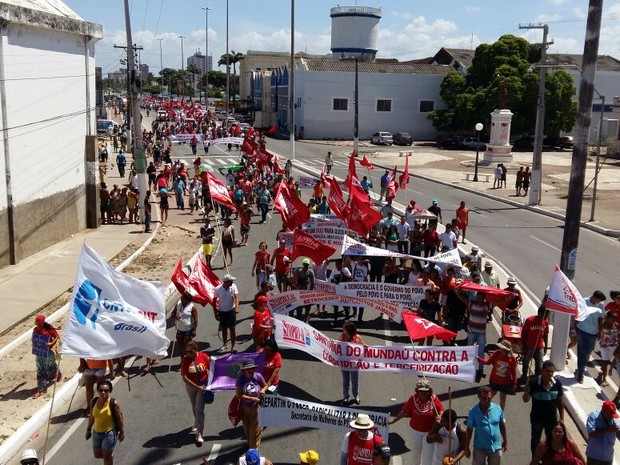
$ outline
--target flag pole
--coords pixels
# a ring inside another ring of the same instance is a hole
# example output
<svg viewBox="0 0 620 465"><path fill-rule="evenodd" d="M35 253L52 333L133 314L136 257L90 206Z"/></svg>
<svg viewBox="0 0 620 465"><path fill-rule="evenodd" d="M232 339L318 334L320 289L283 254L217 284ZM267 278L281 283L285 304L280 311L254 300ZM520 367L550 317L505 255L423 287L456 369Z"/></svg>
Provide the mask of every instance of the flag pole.
<svg viewBox="0 0 620 465"><path fill-rule="evenodd" d="M50 402L50 407L47 422L46 428L44 448L43 450L42 465L45 465L46 461L46 457L48 444L49 440L49 433L55 398L56 391L56 387L58 383L58 375L61 374L60 368L61 362L61 357L58 356L57 371L56 369L55 378L52 394L52 398Z"/></svg>

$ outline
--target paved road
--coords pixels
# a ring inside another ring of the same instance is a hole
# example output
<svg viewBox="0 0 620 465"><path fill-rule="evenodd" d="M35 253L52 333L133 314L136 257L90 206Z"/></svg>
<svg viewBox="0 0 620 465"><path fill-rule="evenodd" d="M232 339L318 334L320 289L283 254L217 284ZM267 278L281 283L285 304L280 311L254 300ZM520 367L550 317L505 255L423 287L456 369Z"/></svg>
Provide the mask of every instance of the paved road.
<svg viewBox="0 0 620 465"><path fill-rule="evenodd" d="M203 456L217 457L215 464L223 464L235 460L245 447L240 428L232 429L226 417L226 409L232 393L218 393L214 404L207 407L206 444L200 449L196 448L189 433L191 414L183 385L178 372L178 359L174 359L170 375L167 360L158 368L155 376L140 377L134 369L130 380L118 383L114 393L123 406L127 420L127 440L117 448L116 462L123 464L198 464ZM556 234L557 224L536 225L535 231L521 225L542 221L511 210L501 211L502 205L476 199L463 198L474 207L482 209L473 223L471 239L479 243L494 256L513 265L515 273L537 292L541 292L551 271L541 270L542 260L521 264L512 260L516 241L519 249L540 248L536 253L541 254L545 246L523 236L523 230L544 240L550 240L550 230ZM341 376L338 371L295 351L283 351L285 362L282 372L281 394L317 402L332 403L341 397ZM263 453L277 463L297 463L297 452L311 448L319 450L322 464L337 464L342 435L320 430L291 430L273 427L266 430ZM411 391L417 378L411 376L379 374L361 374L361 408L397 413ZM55 453L47 462L51 465L70 463L93 463L90 446L83 438L85 422L79 421L53 425L49 448ZM529 459L529 406L525 407L518 396L508 401L507 412L510 447L503 464L513 465L526 463ZM271 248L278 221L273 221L265 233L266 226L254 225L249 247L235 250L235 262L230 271L237 276L243 302L248 301L254 293L253 279L249 275L249 264L260 240L266 235ZM360 332L369 344L407 344L406 332L382 320L365 324ZM437 381L432 383L446 406L448 386L452 387L453 408L462 416L475 401L475 385ZM416 198L421 206L438 196L443 205L456 205L463 195L444 188L414 181ZM391 429L389 441L396 456L393 464L409 463L411 458L406 445L409 440L407 421L402 420ZM197 338L208 352L220 346L209 311L202 320L210 323L201 327ZM298 144L298 153L304 154L304 163L320 169L325 149ZM239 330L243 349L248 348L250 308L246 303L242 308ZM230 156L217 148L212 150L208 159L218 166L228 165ZM324 320L313 320L314 326L334 338L338 335ZM175 147L174 156L190 159L185 147ZM520 228L509 237L502 227L505 223ZM276 141L269 146L274 151L285 154L286 146L279 147ZM341 176L346 168L338 162L334 171ZM530 273L540 274L541 283L529 278ZM366 320L378 315L367 309ZM402 203L412 196L408 192L406 197L396 199ZM489 334L489 341L497 340L497 333ZM214 263L220 265L219 256Z"/></svg>

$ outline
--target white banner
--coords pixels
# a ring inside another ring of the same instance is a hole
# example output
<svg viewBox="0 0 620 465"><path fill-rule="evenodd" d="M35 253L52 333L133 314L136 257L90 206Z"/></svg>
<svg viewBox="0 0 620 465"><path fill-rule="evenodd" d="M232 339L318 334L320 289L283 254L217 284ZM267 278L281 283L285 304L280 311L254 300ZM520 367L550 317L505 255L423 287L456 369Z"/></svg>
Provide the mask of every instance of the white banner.
<svg viewBox="0 0 620 465"><path fill-rule="evenodd" d="M399 323L402 321L402 313L404 309L403 305L394 302L359 298L336 294L332 292L295 290L284 292L271 297L267 303L272 314L286 314L295 309L306 305L321 304L340 306L361 306L374 308L380 312L385 314L390 318Z"/></svg>
<svg viewBox="0 0 620 465"><path fill-rule="evenodd" d="M298 349L329 365L348 370L356 369L367 372L389 372L455 380L474 383L477 366L477 346L449 346L366 346L333 340L309 325L291 317L275 314L274 318L276 323L275 338L280 347Z"/></svg>
<svg viewBox="0 0 620 465"><path fill-rule="evenodd" d="M223 138L219 138L211 140L209 145L228 144L238 145L242 145L243 143L243 137L225 137Z"/></svg>
<svg viewBox="0 0 620 465"><path fill-rule="evenodd" d="M335 292L340 295L383 301L388 301L401 304L408 308L419 307L420 302L424 297L424 293L428 286L413 286L396 284L379 282L346 282L336 285Z"/></svg>
<svg viewBox="0 0 620 465"><path fill-rule="evenodd" d="M346 223L341 219L337 216L333 214L311 214L310 220L302 225L302 229L304 229L308 226L319 224L329 223L331 225L335 226L346 227Z"/></svg>
<svg viewBox="0 0 620 465"><path fill-rule="evenodd" d="M315 403L292 398L274 395L265 395L259 411L259 422L261 426L282 426L296 428L306 428L325 429L346 432L351 431L350 422L356 418L359 413L368 414L375 424L376 431L386 443L389 435L388 425L389 413L376 412Z"/></svg>
<svg viewBox="0 0 620 465"><path fill-rule="evenodd" d="M174 144L181 144L185 143L189 144L194 136L196 138L198 143L202 143L204 136L202 133L197 133L195 134L180 134L172 135L168 136L169 143Z"/></svg>
<svg viewBox="0 0 620 465"><path fill-rule="evenodd" d="M69 312L62 341L61 353L78 357L102 360L131 355L139 355L152 358L165 358L170 341L165 335L166 328L164 288L162 284L143 281L115 270L90 247L84 243L69 308Z"/></svg>
<svg viewBox="0 0 620 465"><path fill-rule="evenodd" d="M323 221L310 225L306 224L305 228L302 224L302 229L316 239L338 249L342 248L343 241L343 237L346 237L350 232L346 227L334 225L335 222L328 222Z"/></svg>
<svg viewBox="0 0 620 465"><path fill-rule="evenodd" d="M299 176L298 177L298 184L299 188L313 188L315 185L318 180L320 179L312 176L301 175Z"/></svg>
<svg viewBox="0 0 620 465"><path fill-rule="evenodd" d="M370 246L360 242L348 236L344 236L341 251L341 255L358 256L380 256L398 258L409 258L441 264L445 264L446 267L451 264L462 268L462 262L457 248L447 252L435 255L429 258L404 254L390 251L382 248Z"/></svg>

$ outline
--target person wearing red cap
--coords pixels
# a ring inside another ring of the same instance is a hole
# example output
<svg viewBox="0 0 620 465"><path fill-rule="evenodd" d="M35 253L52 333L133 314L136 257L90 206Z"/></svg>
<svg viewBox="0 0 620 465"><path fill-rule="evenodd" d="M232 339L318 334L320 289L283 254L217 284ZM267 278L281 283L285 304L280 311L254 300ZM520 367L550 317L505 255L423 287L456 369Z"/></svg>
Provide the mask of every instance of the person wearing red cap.
<svg viewBox="0 0 620 465"><path fill-rule="evenodd" d="M267 306L268 297L264 295L259 295L256 299L255 309L252 330L252 335L254 342L258 347L262 346L267 339L271 337L273 325L273 318Z"/></svg>
<svg viewBox="0 0 620 465"><path fill-rule="evenodd" d="M601 409L590 413L587 418L586 427L588 434L586 453L587 461L588 465L611 465L614 461L614 447L616 439L620 430L620 416L613 401L607 401L603 402Z"/></svg>
<svg viewBox="0 0 620 465"><path fill-rule="evenodd" d="M37 398L41 396L45 388L51 383L62 379L62 373L59 371L57 361L58 355L56 346L59 341L59 336L57 330L50 324L46 322L45 316L40 314L35 317L35 326L33 329L32 341L33 351L36 355L37 379L37 387L32 398Z"/></svg>

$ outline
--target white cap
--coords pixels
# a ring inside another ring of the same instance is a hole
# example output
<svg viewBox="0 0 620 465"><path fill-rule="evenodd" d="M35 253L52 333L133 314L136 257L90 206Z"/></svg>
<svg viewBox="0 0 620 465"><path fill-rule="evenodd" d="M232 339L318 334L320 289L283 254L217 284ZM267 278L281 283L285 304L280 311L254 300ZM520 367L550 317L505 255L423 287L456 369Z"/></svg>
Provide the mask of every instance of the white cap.
<svg viewBox="0 0 620 465"><path fill-rule="evenodd" d="M231 281L231 282L236 280L237 279L233 276L229 274L226 274L223 278L222 280L225 281Z"/></svg>
<svg viewBox="0 0 620 465"><path fill-rule="evenodd" d="M36 450L32 449L26 449L23 453L21 459L21 461L27 460L34 459L38 460L38 456Z"/></svg>

